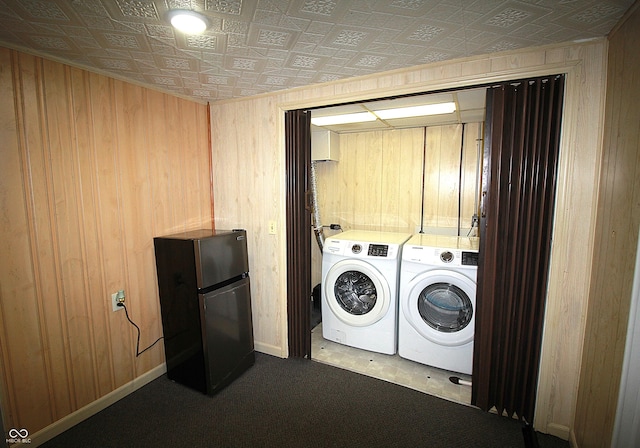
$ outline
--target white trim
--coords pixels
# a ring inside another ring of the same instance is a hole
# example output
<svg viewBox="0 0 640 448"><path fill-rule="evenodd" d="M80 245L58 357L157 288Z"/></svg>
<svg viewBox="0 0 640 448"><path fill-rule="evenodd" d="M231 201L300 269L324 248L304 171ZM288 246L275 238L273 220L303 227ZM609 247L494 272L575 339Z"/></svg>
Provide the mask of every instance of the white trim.
<svg viewBox="0 0 640 448"><path fill-rule="evenodd" d="M283 347L265 343L258 341L254 341L254 347L256 352L260 352L265 354L281 358L288 358L288 351Z"/></svg>
<svg viewBox="0 0 640 448"><path fill-rule="evenodd" d="M570 429L566 426L553 423L548 423L547 428L546 434L552 435L561 439L569 441L571 432ZM570 441L570 446L574 447ZM575 439L575 434L574 437Z"/></svg>
<svg viewBox="0 0 640 448"><path fill-rule="evenodd" d="M38 446L50 440L65 431L99 412L166 373L166 364L163 363L111 392L68 415L37 432L30 435L31 443L29 446Z"/></svg>

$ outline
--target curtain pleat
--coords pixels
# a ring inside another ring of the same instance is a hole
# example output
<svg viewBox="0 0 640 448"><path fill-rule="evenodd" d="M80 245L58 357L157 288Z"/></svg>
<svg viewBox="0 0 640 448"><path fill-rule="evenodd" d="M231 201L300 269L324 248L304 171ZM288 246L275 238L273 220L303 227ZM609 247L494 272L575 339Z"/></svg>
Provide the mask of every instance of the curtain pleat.
<svg viewBox="0 0 640 448"><path fill-rule="evenodd" d="M485 410L495 407L500 414L504 413L531 422L534 414L549 266L564 84L564 75L505 83L487 90L487 116L483 172L476 325L471 403Z"/></svg>
<svg viewBox="0 0 640 448"><path fill-rule="evenodd" d="M311 143L310 121L311 115L308 111L296 110L285 112L286 154L286 166L292 170L287 172L286 199L287 259L287 301L289 357L311 358L310 300L311 292L310 246L311 242L311 215L308 209L307 198L309 179Z"/></svg>

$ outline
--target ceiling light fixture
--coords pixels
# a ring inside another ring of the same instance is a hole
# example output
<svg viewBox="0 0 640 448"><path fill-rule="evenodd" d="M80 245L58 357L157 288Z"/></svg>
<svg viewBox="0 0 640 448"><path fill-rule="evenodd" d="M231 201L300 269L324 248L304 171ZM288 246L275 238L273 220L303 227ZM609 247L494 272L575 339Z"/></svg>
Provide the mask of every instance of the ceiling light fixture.
<svg viewBox="0 0 640 448"><path fill-rule="evenodd" d="M208 21L205 16L197 12L189 10L170 10L167 15L168 18L174 28L186 34L199 34L205 31L208 26Z"/></svg>
<svg viewBox="0 0 640 448"><path fill-rule="evenodd" d="M370 112L360 112L358 113L354 113L338 115L315 117L311 119L311 124L318 126L326 126L340 124L347 124L354 123L375 121L378 118Z"/></svg>
<svg viewBox="0 0 640 448"><path fill-rule="evenodd" d="M449 102L445 103L441 103L408 107L382 110L375 110L374 113L381 119L393 119L433 115L445 114L452 113L456 110L456 106L454 102Z"/></svg>

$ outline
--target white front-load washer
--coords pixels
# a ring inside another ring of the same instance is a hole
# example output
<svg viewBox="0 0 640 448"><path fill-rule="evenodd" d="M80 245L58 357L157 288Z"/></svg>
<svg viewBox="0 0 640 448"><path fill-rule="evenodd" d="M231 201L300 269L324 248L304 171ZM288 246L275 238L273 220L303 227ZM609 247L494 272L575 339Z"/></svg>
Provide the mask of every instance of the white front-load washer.
<svg viewBox="0 0 640 448"><path fill-rule="evenodd" d="M400 274L398 332L398 353L401 357L441 369L471 375L472 371L475 322L476 289L479 241L478 237L462 237L441 235L417 234L405 243L403 250Z"/></svg>
<svg viewBox="0 0 640 448"><path fill-rule="evenodd" d="M325 239L323 250L322 271L322 323L323 337L328 340L353 347L385 354L395 354L397 350L397 327L399 270L402 245L412 236L408 233L349 230Z"/></svg>

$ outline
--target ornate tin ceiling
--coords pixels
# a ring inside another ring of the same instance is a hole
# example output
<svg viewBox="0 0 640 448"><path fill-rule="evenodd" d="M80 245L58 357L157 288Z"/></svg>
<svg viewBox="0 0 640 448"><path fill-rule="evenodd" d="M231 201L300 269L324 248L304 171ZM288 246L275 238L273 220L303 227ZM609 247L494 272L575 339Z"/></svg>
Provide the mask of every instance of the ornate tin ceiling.
<svg viewBox="0 0 640 448"><path fill-rule="evenodd" d="M632 4L634 0L351 0L0 0L0 45L35 53L77 66L200 101L212 101L246 96L451 59L539 45L605 36ZM165 17L170 9L191 9L205 14L212 25L203 35L188 36L175 32Z"/></svg>

